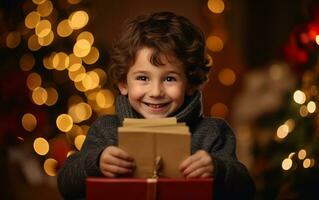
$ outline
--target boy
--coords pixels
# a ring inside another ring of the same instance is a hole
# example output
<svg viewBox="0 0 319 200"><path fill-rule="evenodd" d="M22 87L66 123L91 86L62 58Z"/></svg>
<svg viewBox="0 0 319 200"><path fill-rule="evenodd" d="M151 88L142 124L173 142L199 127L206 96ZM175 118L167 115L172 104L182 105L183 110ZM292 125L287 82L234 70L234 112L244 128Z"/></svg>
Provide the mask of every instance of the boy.
<svg viewBox="0 0 319 200"><path fill-rule="evenodd" d="M185 122L190 128L192 135L191 153L193 154L180 164L180 170L185 178L197 178L214 177L214 194L215 199L229 198L252 199L254 194L254 185L246 169L237 159L235 153L235 137L229 126L222 119L206 118L202 116L202 109L200 88L207 79L209 69L205 49L205 39L203 33L195 26L185 18L169 12L160 12L138 17L128 23L113 49L112 62L109 71L109 76L119 90L120 94L116 101L116 115L101 117L92 125L90 129L81 151L69 157L58 175L58 187L65 198L77 198L85 196L85 180L87 176L94 176L117 177L131 174L135 168L134 159L129 154L117 147L117 129L121 124L124 118L153 118L176 117L179 122Z"/></svg>

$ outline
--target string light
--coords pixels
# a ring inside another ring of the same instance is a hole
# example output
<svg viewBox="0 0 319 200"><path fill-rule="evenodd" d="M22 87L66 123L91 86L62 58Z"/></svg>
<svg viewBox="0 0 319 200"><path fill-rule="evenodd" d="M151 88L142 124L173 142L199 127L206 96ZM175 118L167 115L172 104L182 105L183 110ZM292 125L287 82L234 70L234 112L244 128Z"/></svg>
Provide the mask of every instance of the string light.
<svg viewBox="0 0 319 200"><path fill-rule="evenodd" d="M301 104L305 103L306 99L305 93L300 90L298 90L294 92L293 97L294 101L299 104Z"/></svg>
<svg viewBox="0 0 319 200"><path fill-rule="evenodd" d="M282 163L282 169L287 170L291 169L293 163L291 159L289 158L287 158L283 160Z"/></svg>
<svg viewBox="0 0 319 200"><path fill-rule="evenodd" d="M24 8L25 17L23 31L17 31L9 32L6 37L6 46L10 48L15 48L20 44L22 39L26 39L28 49L32 51L37 51L41 49L56 43L59 40L70 39L74 41L72 49L63 49L49 52L41 58L42 62L38 67L42 67L52 72L55 83L49 83L38 73L32 71L35 65L37 65L34 55L30 53L26 53L21 56L19 63L21 70L30 72L26 80L26 84L30 92L33 103L37 105L46 106L55 106L59 100L58 86L56 85L66 81L73 81L74 85L77 90L68 99L68 113L57 115L56 122L57 129L65 133L65 138L72 144L74 144L75 150L80 150L86 137L89 127L88 125L82 124L81 126L74 123L82 123L91 118L104 113L115 113L114 100L114 95L109 89L102 89L107 79L107 75L104 70L100 68L92 67L87 72L86 65L92 65L97 63L100 57L100 53L98 48L93 46L95 38L91 32L80 30L89 24L89 16L87 12L83 10L75 10L65 19L59 17L57 11L54 7L55 2L51 0L31 0L35 5L30 4ZM50 144L46 139L39 137L34 140L33 145L34 151L41 156L47 155L49 151L56 151L56 149L50 149ZM35 130L38 122L34 115L30 113L25 113L20 121L25 130L30 132ZM61 163L53 158L49 158L44 161L43 167L46 174L50 176L56 176L57 170ZM82 0L66 0L71 5L79 4ZM84 93L87 98L85 102L76 92ZM60 81L59 77L63 77L63 74L67 74L67 80ZM75 152L76 151L69 151L68 156ZM21 136L16 138L23 141ZM38 57L43 54L37 54Z"/></svg>
<svg viewBox="0 0 319 200"><path fill-rule="evenodd" d="M22 125L24 129L30 132L31 132L35 129L37 125L37 121L36 117L32 114L31 113L27 113L23 115L22 120Z"/></svg>
<svg viewBox="0 0 319 200"><path fill-rule="evenodd" d="M51 158L49 158L45 160L43 167L44 167L44 171L45 171L47 175L52 176L56 176L57 172L57 169L58 163L55 159Z"/></svg>
<svg viewBox="0 0 319 200"><path fill-rule="evenodd" d="M209 36L206 40L206 42L207 48L213 52L218 52L222 50L224 45L224 44L221 38L217 36Z"/></svg>
<svg viewBox="0 0 319 200"><path fill-rule="evenodd" d="M56 124L59 130L61 130L63 132L67 132L71 130L73 126L73 120L71 116L67 114L62 114L57 117Z"/></svg>
<svg viewBox="0 0 319 200"><path fill-rule="evenodd" d="M49 144L47 140L41 137L35 139L33 145L34 151L38 154L43 156L46 155L49 151Z"/></svg>
<svg viewBox="0 0 319 200"><path fill-rule="evenodd" d="M225 5L223 1L224 0L208 0L208 3L207 4L210 11L214 13L219 14L223 12L225 7Z"/></svg>
<svg viewBox="0 0 319 200"><path fill-rule="evenodd" d="M233 70L229 68L225 68L223 69L219 72L218 77L219 81L224 85L228 86L233 85L236 80L236 76Z"/></svg>

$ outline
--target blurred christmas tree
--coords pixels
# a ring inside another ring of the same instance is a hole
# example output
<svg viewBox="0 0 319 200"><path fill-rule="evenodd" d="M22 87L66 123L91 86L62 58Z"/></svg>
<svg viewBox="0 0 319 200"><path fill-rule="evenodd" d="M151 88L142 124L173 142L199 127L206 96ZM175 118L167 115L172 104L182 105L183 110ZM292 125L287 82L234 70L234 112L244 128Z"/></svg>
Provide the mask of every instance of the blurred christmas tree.
<svg viewBox="0 0 319 200"><path fill-rule="evenodd" d="M90 5L88 0L61 0L57 1L43 0L5 0L0 2L1 64L0 87L1 91L0 140L0 146L2 150L8 147L17 147L21 144L26 144L28 150L41 158L44 170L47 175L55 176L58 169L63 163L67 156L80 149L90 124L97 116L114 112L114 97L112 91L108 89L106 78L107 76L104 70L106 53L100 53L94 40L94 34L85 29L90 19Z"/></svg>
<svg viewBox="0 0 319 200"><path fill-rule="evenodd" d="M256 183L259 191L258 195L258 199L319 199L319 116L318 112L319 88L318 89L319 78L319 5L312 5L306 17L308 19L303 23L295 27L284 47L284 59L289 65L297 78L296 88L286 96L286 104L277 112L259 118L257 123L260 129L266 129L272 134L271 139L264 144L256 142L254 154L256 158L256 169L254 173L256 176Z"/></svg>

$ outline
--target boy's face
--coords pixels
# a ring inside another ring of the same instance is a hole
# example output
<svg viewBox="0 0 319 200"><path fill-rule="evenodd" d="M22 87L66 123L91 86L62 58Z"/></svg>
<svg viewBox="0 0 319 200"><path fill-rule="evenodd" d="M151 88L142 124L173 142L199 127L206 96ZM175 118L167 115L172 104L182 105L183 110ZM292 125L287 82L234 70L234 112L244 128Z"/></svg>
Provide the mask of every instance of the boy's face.
<svg viewBox="0 0 319 200"><path fill-rule="evenodd" d="M183 66L178 62L168 62L165 56L163 56L162 61L165 65L156 66L151 63L150 60L153 50L148 48L142 48L137 52L134 65L130 67L127 76L127 82L118 85L120 91L122 95L128 95L129 102L134 109L145 118L163 118L168 116L178 110L183 104L187 86L187 80Z"/></svg>

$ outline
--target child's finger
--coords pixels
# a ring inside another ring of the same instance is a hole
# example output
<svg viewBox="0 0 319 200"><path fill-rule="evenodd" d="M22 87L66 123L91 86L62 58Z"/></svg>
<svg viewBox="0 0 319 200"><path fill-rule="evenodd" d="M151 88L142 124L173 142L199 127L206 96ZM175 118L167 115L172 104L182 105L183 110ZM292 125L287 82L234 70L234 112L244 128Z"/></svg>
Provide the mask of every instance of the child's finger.
<svg viewBox="0 0 319 200"><path fill-rule="evenodd" d="M125 160L132 161L133 159L132 157L123 150L117 147L114 147L114 146L109 149L111 150L109 150L111 155L116 157L121 158Z"/></svg>
<svg viewBox="0 0 319 200"><path fill-rule="evenodd" d="M110 156L109 158L105 160L105 163L112 165L114 165L125 168L134 168L135 166L135 164L133 162L121 159L117 157Z"/></svg>
<svg viewBox="0 0 319 200"><path fill-rule="evenodd" d="M111 178L115 178L117 176L115 174L104 170L101 171L104 176Z"/></svg>
<svg viewBox="0 0 319 200"><path fill-rule="evenodd" d="M112 173L116 175L117 174L125 174L132 173L132 170L127 168L120 167L115 165L106 165L104 168L105 171L108 172Z"/></svg>
<svg viewBox="0 0 319 200"><path fill-rule="evenodd" d="M182 172L184 176L186 176L195 170L203 167L203 164L199 161L201 160L199 160L192 162L189 166L185 167L187 168L182 171Z"/></svg>
<svg viewBox="0 0 319 200"><path fill-rule="evenodd" d="M202 177L202 175L207 174L211 174L211 170L209 166L206 166L199 168L193 171L186 176L186 178L195 178Z"/></svg>
<svg viewBox="0 0 319 200"><path fill-rule="evenodd" d="M194 154L194 155L191 156L186 159L181 163L179 167L180 171L184 171L186 168L194 162L195 162L201 158L199 157Z"/></svg>

